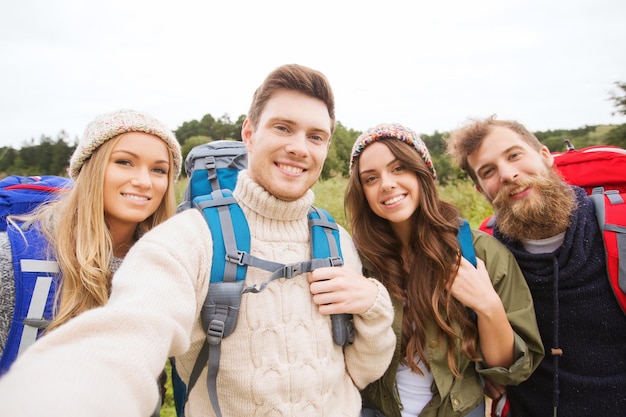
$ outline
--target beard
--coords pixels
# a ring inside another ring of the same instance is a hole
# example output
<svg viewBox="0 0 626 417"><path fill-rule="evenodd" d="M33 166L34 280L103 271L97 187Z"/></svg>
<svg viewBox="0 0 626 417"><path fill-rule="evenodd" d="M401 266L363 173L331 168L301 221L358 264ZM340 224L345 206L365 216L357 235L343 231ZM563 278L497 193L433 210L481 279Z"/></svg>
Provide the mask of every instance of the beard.
<svg viewBox="0 0 626 417"><path fill-rule="evenodd" d="M573 189L566 183L550 168L545 176L541 174L528 177L504 186L497 194L492 202L496 216L496 226L503 235L518 241L529 239L537 240L552 237L565 231L570 223L571 215L577 204ZM529 187L533 188L531 195L519 200L514 200L509 197L512 190Z"/></svg>

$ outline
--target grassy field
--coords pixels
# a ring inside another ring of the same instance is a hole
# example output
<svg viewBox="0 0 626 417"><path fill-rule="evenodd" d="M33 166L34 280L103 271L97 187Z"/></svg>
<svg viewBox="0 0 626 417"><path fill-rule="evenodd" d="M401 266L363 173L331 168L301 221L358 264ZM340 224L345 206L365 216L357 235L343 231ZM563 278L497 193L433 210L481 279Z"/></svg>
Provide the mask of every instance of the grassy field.
<svg viewBox="0 0 626 417"><path fill-rule="evenodd" d="M486 201L474 188L469 181L453 185L439 186L440 197L456 205L461 211L463 217L467 218L473 228L477 228L482 220L491 213L491 207ZM338 223L346 227L345 213L343 202L344 193L348 179L336 177L325 181L318 182L313 188L316 197L315 204L329 211ZM168 378L167 391L165 404L161 410L161 417L176 417L172 395L171 378ZM182 178L176 185L177 202L181 202L187 182L187 178ZM169 363L167 369L169 370Z"/></svg>
<svg viewBox="0 0 626 417"><path fill-rule="evenodd" d="M438 187L441 198L452 203L458 207L463 217L468 219L472 227L477 228L483 219L492 213L489 203L474 188L470 181L454 185L440 186ZM333 216L337 222L345 227L346 223L343 199L347 183L347 179L338 177L324 181L320 181L313 187L316 197L315 204L328 210Z"/></svg>

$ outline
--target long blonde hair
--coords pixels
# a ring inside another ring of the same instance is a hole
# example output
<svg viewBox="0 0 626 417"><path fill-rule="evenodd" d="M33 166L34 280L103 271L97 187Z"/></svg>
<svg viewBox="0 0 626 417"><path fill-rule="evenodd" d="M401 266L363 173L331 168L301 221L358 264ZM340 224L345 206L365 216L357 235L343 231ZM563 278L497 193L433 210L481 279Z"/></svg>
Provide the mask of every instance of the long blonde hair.
<svg viewBox="0 0 626 417"><path fill-rule="evenodd" d="M52 330L85 311L105 304L109 297L112 279L111 264L113 257L113 245L110 232L104 217L104 181L106 169L113 148L123 135L122 134L102 144L83 165L71 191L58 200L43 207L35 216L50 245L51 253L59 264L61 272L60 286L57 292L53 319L47 331ZM138 237L173 215L176 209L174 186L175 172L172 155L170 155L168 185L163 200L155 212L145 220L137 225L135 236Z"/></svg>

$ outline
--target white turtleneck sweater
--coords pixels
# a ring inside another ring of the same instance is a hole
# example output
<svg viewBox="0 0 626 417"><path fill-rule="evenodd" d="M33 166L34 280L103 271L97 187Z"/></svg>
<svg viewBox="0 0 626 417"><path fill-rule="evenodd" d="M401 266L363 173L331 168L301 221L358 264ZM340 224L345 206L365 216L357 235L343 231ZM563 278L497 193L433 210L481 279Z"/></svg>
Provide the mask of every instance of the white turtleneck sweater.
<svg viewBox="0 0 626 417"><path fill-rule="evenodd" d="M2 414L25 416L147 416L152 411L158 395L155 381L168 357L174 356L180 376L187 381L205 337L198 317L209 287L212 252L211 234L200 211L188 210L175 216L145 235L133 247L114 277L112 294L106 306L88 311L42 338L24 353L0 382L0 409ZM237 326L233 334L223 340L217 390L222 413L225 417L276 416L358 416L362 404L358 390L381 376L390 362L395 346L395 337L392 331L393 310L387 291L377 280L378 296L373 306L365 313L354 317L356 335L354 344L343 349L333 343L329 316L321 315L312 300L306 274L294 278L274 280L262 293L244 293ZM307 212L315 197L311 190L299 200L288 202L274 198L242 171L234 195L242 207L250 226L252 255L285 264L311 258ZM207 392L206 367L190 394L186 409L186 417L214 416ZM349 235L341 228L341 244L345 263L360 272L361 265ZM266 282L269 273L249 267L245 286Z"/></svg>

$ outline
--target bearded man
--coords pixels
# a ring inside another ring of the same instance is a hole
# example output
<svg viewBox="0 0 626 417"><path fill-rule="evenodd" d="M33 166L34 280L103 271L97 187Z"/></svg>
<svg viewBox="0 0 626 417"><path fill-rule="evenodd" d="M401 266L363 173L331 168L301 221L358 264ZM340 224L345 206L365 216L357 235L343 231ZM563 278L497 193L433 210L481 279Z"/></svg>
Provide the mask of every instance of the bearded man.
<svg viewBox="0 0 626 417"><path fill-rule="evenodd" d="M516 258L524 274L532 294L539 328L546 353L545 358L530 378L518 386L506 387L512 417L564 416L569 417L611 416L624 415L626 408L626 318L614 295L608 279L602 235L596 220L594 206L583 189L565 183L553 168L553 155L527 128L515 121L496 120L493 116L486 119L475 119L451 133L446 139L448 153L471 178L479 192L492 203L496 217L494 236L506 245ZM505 389L487 381L489 395L497 401Z"/></svg>

